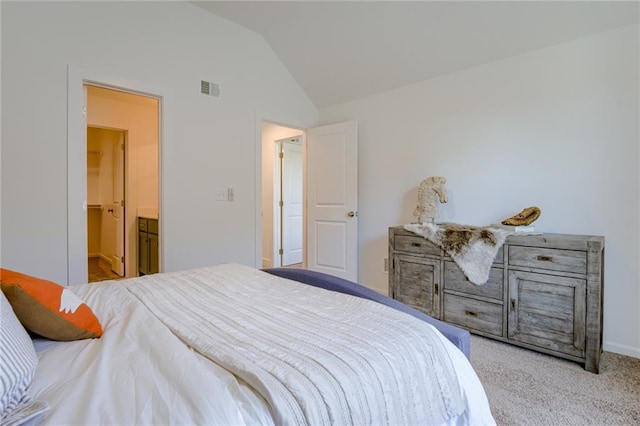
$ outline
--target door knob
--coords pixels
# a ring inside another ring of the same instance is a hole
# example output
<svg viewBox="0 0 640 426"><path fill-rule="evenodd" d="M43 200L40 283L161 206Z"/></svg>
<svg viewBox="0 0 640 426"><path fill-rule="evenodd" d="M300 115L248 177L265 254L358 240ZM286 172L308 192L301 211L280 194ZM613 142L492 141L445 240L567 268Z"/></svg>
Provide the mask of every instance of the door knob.
<svg viewBox="0 0 640 426"><path fill-rule="evenodd" d="M350 210L347 214L348 217L353 217L357 216L357 212L351 211Z"/></svg>

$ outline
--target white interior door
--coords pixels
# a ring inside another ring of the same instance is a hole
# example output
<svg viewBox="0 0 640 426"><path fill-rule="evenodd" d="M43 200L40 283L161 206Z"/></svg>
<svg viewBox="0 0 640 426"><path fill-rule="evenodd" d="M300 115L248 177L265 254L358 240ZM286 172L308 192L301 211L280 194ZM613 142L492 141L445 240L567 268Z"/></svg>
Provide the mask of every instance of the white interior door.
<svg viewBox="0 0 640 426"><path fill-rule="evenodd" d="M286 266L303 262L303 159L302 146L299 138L294 140L298 142L285 141L282 145L282 209L281 213L282 217L282 266Z"/></svg>
<svg viewBox="0 0 640 426"><path fill-rule="evenodd" d="M358 281L358 237L357 144L357 122L346 122L309 129L307 134L307 268L354 281Z"/></svg>
<svg viewBox="0 0 640 426"><path fill-rule="evenodd" d="M111 261L111 267L114 272L120 276L125 275L125 212L124 194L125 180L125 132L120 132L120 142L113 145L113 218L115 222L115 249Z"/></svg>

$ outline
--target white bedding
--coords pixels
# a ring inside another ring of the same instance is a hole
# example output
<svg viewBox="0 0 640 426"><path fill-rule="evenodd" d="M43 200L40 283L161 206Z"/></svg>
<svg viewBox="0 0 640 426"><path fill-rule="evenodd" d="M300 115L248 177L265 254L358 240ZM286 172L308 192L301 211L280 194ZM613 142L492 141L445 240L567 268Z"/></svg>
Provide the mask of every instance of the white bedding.
<svg viewBox="0 0 640 426"><path fill-rule="evenodd" d="M35 341L39 364L29 392L33 398L47 401L52 408L44 420L44 424L61 425L126 425L203 424L235 425L248 424L272 424L270 412L265 402L230 373L189 349L163 325L132 295L118 282L74 286L72 290L90 305L103 324L104 334L100 339L65 342Z"/></svg>
<svg viewBox="0 0 640 426"><path fill-rule="evenodd" d="M183 343L125 288L155 280L160 276L150 276L125 282L112 282L74 287L74 291L88 302L103 323L104 333L101 339L61 343L37 343L40 362L30 392L33 397L47 401L52 408L44 422L51 424L218 424L224 425L247 424L273 424L272 411L262 397L249 386L228 371L206 359ZM436 333L454 365L465 406L464 413L447 421L447 425L495 425L484 391L474 371L465 356L439 333ZM176 285L190 273L180 274L173 276ZM332 309L342 309L333 301ZM334 293L319 289L314 289L321 292ZM166 277L173 274L160 274Z"/></svg>

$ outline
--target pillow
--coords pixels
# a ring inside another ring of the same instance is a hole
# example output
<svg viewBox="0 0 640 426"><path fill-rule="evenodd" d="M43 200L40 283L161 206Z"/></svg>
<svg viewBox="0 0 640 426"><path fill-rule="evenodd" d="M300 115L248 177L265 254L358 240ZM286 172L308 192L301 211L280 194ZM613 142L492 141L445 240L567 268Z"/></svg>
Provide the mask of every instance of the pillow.
<svg viewBox="0 0 640 426"><path fill-rule="evenodd" d="M67 341L101 337L102 333L101 324L91 309L77 296L70 289L46 280L37 278L6 269L0 269L0 282L1 288L9 301L16 315L25 328L45 338L61 341Z"/></svg>
<svg viewBox="0 0 640 426"><path fill-rule="evenodd" d="M37 365L38 359L30 337L20 323L4 295L0 291L0 425L20 424L29 420L33 420L46 412L49 408L46 403L38 401L31 401L26 392L33 378Z"/></svg>

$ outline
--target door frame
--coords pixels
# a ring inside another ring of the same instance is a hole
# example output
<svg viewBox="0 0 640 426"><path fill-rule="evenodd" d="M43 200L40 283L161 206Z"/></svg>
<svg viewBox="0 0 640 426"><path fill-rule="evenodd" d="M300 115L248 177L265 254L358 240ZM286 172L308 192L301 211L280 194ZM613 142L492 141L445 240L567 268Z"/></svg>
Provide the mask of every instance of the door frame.
<svg viewBox="0 0 640 426"><path fill-rule="evenodd" d="M303 196L304 200L303 211L303 216L306 217L306 194L307 190L306 185L306 130L307 126L303 124L290 124L285 121L273 117L272 115L256 111L255 144L255 155L254 159L255 179L255 221L254 225L255 231L254 264L255 268L262 268L262 258L263 254L262 250L263 234L262 219L263 215L262 206L262 188L263 176L262 178L263 143L262 124L266 122L276 125L292 129L299 130L302 136L303 154ZM306 251L306 225L303 231L303 245ZM306 254L307 253L303 253L303 265L306 265ZM276 261L272 258L272 264ZM269 157L273 158L272 153ZM269 184L273 185L273 181Z"/></svg>
<svg viewBox="0 0 640 426"><path fill-rule="evenodd" d="M163 87L114 75L98 70L91 69L69 63L67 70L67 262L67 285L81 284L88 282L87 247L87 204L86 200L87 188L86 139L86 97L85 84L151 97L158 99L158 155L159 159L158 170L158 189L160 270L164 262L164 222L161 217L164 207L163 191L164 161L163 149L165 140L172 134L173 127L171 109L171 94Z"/></svg>

